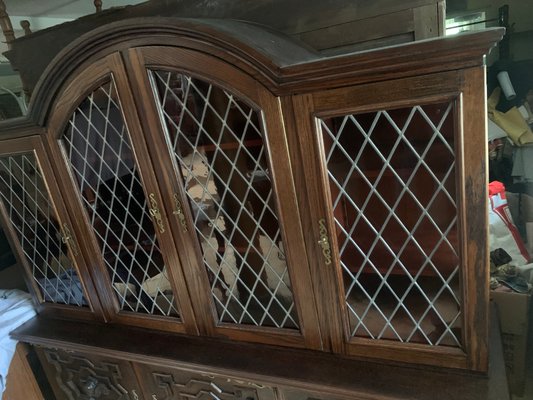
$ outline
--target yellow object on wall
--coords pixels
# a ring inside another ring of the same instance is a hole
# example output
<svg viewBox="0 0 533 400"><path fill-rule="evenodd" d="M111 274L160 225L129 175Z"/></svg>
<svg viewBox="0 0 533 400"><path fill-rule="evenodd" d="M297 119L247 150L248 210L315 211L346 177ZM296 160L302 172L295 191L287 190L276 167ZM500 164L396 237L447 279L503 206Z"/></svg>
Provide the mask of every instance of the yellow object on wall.
<svg viewBox="0 0 533 400"><path fill-rule="evenodd" d="M487 103L488 111L488 115L490 119L503 129L514 143L514 144L519 146L527 144L533 143L533 132L518 109L515 106L504 113L497 110L496 109L501 93L501 89L497 87L490 96Z"/></svg>

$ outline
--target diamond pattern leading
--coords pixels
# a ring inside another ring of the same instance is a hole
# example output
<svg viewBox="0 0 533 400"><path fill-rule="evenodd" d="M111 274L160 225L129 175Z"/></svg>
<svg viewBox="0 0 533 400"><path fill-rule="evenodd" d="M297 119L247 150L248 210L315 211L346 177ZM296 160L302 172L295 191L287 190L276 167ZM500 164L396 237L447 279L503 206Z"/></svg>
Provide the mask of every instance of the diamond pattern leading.
<svg viewBox="0 0 533 400"><path fill-rule="evenodd" d="M346 301L352 336L436 345L461 346L461 309L459 295L459 258L457 252L457 213L455 197L455 166L453 136L453 103L446 103L332 118L320 120L325 147L329 180L335 217L336 233L346 292Z"/></svg>
<svg viewBox="0 0 533 400"><path fill-rule="evenodd" d="M43 177L39 168L34 153L27 153L0 157L0 197L4 204L9 219L19 240L22 250L30 265L33 280L45 301L54 303L67 304L77 306L87 306L81 283L75 269L74 264L67 253L66 247L62 244L59 224L44 183Z"/></svg>
<svg viewBox="0 0 533 400"><path fill-rule="evenodd" d="M178 313L176 303L155 233L153 223L148 211L147 202L134 158L128 131L124 123L114 81L111 79L88 96L73 113L62 138L69 162L95 235L101 247L101 254L107 267L121 310L149 314L178 317Z"/></svg>
<svg viewBox="0 0 533 400"><path fill-rule="evenodd" d="M275 205L263 136L263 127L259 113L232 94L216 86L183 74L151 70L150 75L159 104L162 121L166 126L174 156L181 172L187 196L193 211L195 228L203 255L203 262L210 278L212 294L219 316L219 322L297 329L298 323Z"/></svg>

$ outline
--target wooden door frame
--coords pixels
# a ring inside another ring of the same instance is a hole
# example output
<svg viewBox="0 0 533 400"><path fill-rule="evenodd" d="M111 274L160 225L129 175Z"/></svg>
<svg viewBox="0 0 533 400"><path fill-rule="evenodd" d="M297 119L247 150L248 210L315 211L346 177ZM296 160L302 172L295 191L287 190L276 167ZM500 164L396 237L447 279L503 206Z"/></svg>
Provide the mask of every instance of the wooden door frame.
<svg viewBox="0 0 533 400"><path fill-rule="evenodd" d="M328 307L328 303L337 301L338 291L330 292L331 287L338 289L335 274L324 270L316 244L317 232L315 217L322 215L325 189L318 183L315 175L308 179L309 172L302 172L302 166L320 172L320 159L311 159L310 155L317 153L313 143L314 119L300 113L314 111L315 94L330 89L439 73L445 71L456 72L464 79L474 81L459 84L463 109L476 115L480 115L479 105L485 102L480 93L481 88L483 57L503 35L503 28L398 46L332 58L326 58L306 51L291 41L250 26L243 30L243 24L225 24L215 19L211 21L183 20L168 18L145 18L106 25L80 38L62 51L48 68L36 89L28 115L16 121L1 123L4 138L26 135L35 127L48 124L52 113L60 113L56 106L61 105L64 118L68 116L69 101L62 104L57 101L66 87L80 79L94 82L98 75L91 76L84 73L95 70L87 67L94 64L106 68L105 56L139 46L160 45L193 49L232 64L258 81L272 93L279 96L284 119L293 177L298 198L297 205L301 216L313 283L319 311L324 350L348 354L343 339L342 315L338 314L338 307ZM481 222L464 227L470 237L479 238L481 245L468 247L468 260L486 260L486 223L475 219L476 210L482 209L487 200L482 186L486 175L486 164L475 158L486 144L483 135L479 135L462 150L465 163L464 179L468 186L463 199L467 205L463 219ZM470 286L468 293L471 299L471 315L481 329L479 338L472 342L468 351L469 360L461 364L475 370L484 370L487 362L485 333L487 301L486 290L483 286L488 274L485 264L479 271L468 270L468 280L479 279L478 286ZM53 164L61 159L62 153L55 150L50 134L60 133L61 127L52 122L43 141ZM72 196L63 196L73 220L83 225L83 212L74 211L78 206ZM482 124L478 119L469 122L467 117L463 123L463 129L477 135ZM113 301L95 278L95 282L106 310ZM57 166L52 165L61 187L70 186L62 181L70 179L69 173L60 173ZM83 234L85 228L79 228L75 236L85 238ZM476 331L469 326L468 336L475 337ZM84 255L90 262L93 253L85 251ZM71 100L83 93L72 93ZM308 191L313 193L312 198L305 198ZM144 325L161 327L156 322ZM88 84L84 96L92 90ZM380 356L371 351L370 357ZM323 174L319 179L325 182Z"/></svg>
<svg viewBox="0 0 533 400"><path fill-rule="evenodd" d="M83 249L93 264L92 269L94 279L106 310L108 319L120 323L175 332L194 334L198 333L194 316L188 297L188 290L184 282L182 268L173 242L168 229L164 232L159 232L158 226L153 227L160 246L179 311L179 319L175 318L121 311L109 278L109 274L102 258L100 248L92 229L91 225L75 184L75 179L69 166L65 150L61 142L61 137L71 115L85 97L110 79L114 80L119 99L124 123L127 128L139 174L146 196L152 192L158 204L162 204L161 198L149 158L145 150L146 145L140 127L120 53L112 53L88 66L84 66L73 74L79 78L70 80L56 100L54 110L50 115L45 142L54 162L53 165L74 220L78 221L76 228L79 237L83 238L85 245ZM162 224L168 228L168 218L162 209Z"/></svg>
<svg viewBox="0 0 533 400"><path fill-rule="evenodd" d="M486 135L485 114L475 107L485 102L484 67L474 67L465 70L453 71L316 92L293 96L291 105L294 109L291 135L298 139L293 142L299 149L292 149L293 153L298 151L308 184L308 190L299 201L307 204L315 220L307 223L314 230L309 253L315 252L313 269L320 272L323 284L327 286L323 291L322 303L333 305L322 322L327 327L333 351L353 356L375 357L407 362L485 371L488 367L487 359L488 317L488 278L487 219L484 215L488 199L486 195L487 176L486 157L483 152L486 148ZM463 349L404 343L351 337L345 307L343 278L335 235L335 228L322 140L317 118L336 116L432 103L440 101L456 101L455 139L457 203L461 284ZM333 267L327 266L315 243L320 237L317 220L321 218L325 219L332 246ZM334 302L331 293L338 293Z"/></svg>
<svg viewBox="0 0 533 400"><path fill-rule="evenodd" d="M236 67L207 54L194 50L165 46L152 46L131 49L125 56L127 68L137 100L144 94L153 92L146 72L147 68L180 72L197 77L237 95L260 113L266 128L264 143L272 176L272 184L282 237L285 243L294 302L298 312L300 332L282 329L213 322L218 319L199 245L189 234L185 234L176 217L172 223L178 247L187 250L188 273L195 280L189 280L190 292L196 294L197 313L202 315L205 333L219 335L241 340L317 349L322 348L315 299L311 290L312 286L303 239L303 231L298 217L299 213L291 172L292 168L288 153L280 101L254 79ZM160 184L166 194L167 213L172 213L173 207L171 199L173 193L178 193L183 204L188 204L181 181L171 177L180 177L180 172L171 156L168 145L165 140L166 131L160 120L154 96L137 105L139 112L144 111L145 121L144 130L153 139L149 145L153 155L154 163L159 162L158 168ZM191 214L187 209L187 222L190 232L194 232Z"/></svg>

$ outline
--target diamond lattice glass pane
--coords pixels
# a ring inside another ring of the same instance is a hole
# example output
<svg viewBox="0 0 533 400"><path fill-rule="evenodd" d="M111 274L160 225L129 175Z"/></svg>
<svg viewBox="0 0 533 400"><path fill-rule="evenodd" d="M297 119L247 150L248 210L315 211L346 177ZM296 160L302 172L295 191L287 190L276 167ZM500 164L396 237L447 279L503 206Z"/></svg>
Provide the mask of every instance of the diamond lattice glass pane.
<svg viewBox="0 0 533 400"><path fill-rule="evenodd" d="M209 83L178 73L154 71L150 75L174 157L180 169L189 202L193 211L195 228L203 254L203 261L210 279L212 294L219 316L219 322L298 329L297 318L284 251L263 138L263 125L258 112L229 92Z"/></svg>
<svg viewBox="0 0 533 400"><path fill-rule="evenodd" d="M101 249L101 254L108 270L114 292L123 311L178 317L176 302L156 236L154 227L134 156L128 131L123 121L120 105L114 82L112 79L90 94L73 113L63 135L62 140L71 170L75 179L89 220Z"/></svg>
<svg viewBox="0 0 533 400"><path fill-rule="evenodd" d="M445 103L411 107L330 118L320 120L336 227L336 234L344 280L346 301L352 336L432 345L461 346L461 310L459 272L457 211L455 190L456 168L454 152L454 103Z"/></svg>
<svg viewBox="0 0 533 400"><path fill-rule="evenodd" d="M32 277L45 302L84 306L88 306L81 283L73 262L68 253L66 245L62 243L61 229L34 154L30 152L21 154L0 157L0 197L6 209L8 217L13 227L31 269Z"/></svg>

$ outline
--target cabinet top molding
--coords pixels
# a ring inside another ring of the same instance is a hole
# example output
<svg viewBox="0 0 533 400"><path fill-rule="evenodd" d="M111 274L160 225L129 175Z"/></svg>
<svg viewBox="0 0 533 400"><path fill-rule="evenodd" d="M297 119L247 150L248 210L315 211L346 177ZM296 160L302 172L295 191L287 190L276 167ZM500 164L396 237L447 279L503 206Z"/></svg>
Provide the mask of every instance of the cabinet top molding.
<svg viewBox="0 0 533 400"><path fill-rule="evenodd" d="M186 48L214 56L238 67L259 81L273 93L279 96L310 92L314 90L374 82L483 65L483 56L489 52L504 35L504 28L495 28L456 36L425 40L372 50L327 57L284 35L261 26L232 20L168 18L151 17L132 19L109 24L85 34L61 51L43 73L35 89L27 116L0 123L0 136L4 138L28 135L28 126L45 126L55 99L64 87L66 82L89 64L111 53L141 46L166 46Z"/></svg>

